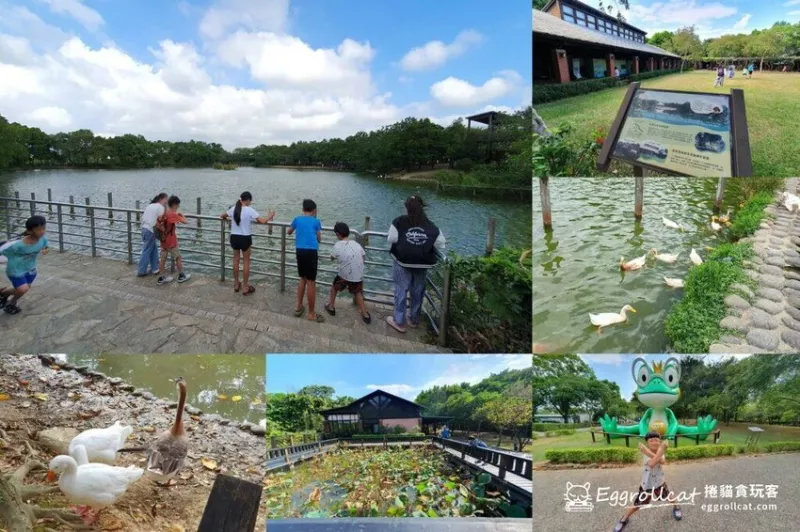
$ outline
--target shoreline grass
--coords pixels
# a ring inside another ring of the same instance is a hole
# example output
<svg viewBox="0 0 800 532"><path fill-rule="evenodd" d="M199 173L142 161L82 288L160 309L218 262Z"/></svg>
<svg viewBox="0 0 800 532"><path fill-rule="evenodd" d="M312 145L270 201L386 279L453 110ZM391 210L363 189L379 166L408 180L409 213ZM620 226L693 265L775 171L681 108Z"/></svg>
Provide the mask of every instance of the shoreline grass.
<svg viewBox="0 0 800 532"><path fill-rule="evenodd" d="M796 125L800 119L800 74L771 72L755 72L752 79L745 79L737 75L734 79L726 79L724 88L713 88L714 72L701 70L669 75L641 81L642 88L653 88L728 94L731 88L742 88L744 92L754 175L761 176L794 177L800 167L800 137L796 133ZM564 122L569 123L574 129L573 140L576 146L591 142L594 133L599 127L607 132L615 117L627 88L621 87L565 99L536 106L536 111L551 129ZM606 175L632 175L632 166L615 160Z"/></svg>

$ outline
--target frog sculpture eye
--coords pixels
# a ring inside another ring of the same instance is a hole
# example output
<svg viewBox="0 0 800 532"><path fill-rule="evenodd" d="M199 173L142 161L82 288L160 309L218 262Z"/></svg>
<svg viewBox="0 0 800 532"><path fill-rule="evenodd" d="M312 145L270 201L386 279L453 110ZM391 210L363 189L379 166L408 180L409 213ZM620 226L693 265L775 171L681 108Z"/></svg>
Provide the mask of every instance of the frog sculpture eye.
<svg viewBox="0 0 800 532"><path fill-rule="evenodd" d="M637 358L632 365L632 375L638 387L643 387L647 385L652 378L652 373L646 362L643 358Z"/></svg>
<svg viewBox="0 0 800 532"><path fill-rule="evenodd" d="M671 358L665 363L665 368L663 374L663 380L670 388L674 388L678 387L680 378L680 368L679 363L676 358Z"/></svg>

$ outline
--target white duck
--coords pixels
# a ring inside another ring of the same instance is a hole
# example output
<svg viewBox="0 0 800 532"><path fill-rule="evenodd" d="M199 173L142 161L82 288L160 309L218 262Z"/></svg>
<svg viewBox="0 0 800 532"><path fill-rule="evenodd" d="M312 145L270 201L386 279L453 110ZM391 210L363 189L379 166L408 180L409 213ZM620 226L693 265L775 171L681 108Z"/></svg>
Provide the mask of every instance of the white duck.
<svg viewBox="0 0 800 532"><path fill-rule="evenodd" d="M662 216L662 223L669 228L682 230L683 229L681 225L677 223Z"/></svg>
<svg viewBox="0 0 800 532"><path fill-rule="evenodd" d="M132 427L123 425L118 421L111 426L101 429L89 429L77 435L71 442L69 446L69 454L73 456L73 448L80 445L84 447L90 462L98 462L113 465L116 461L117 455L117 451L123 447L128 437L133 431Z"/></svg>
<svg viewBox="0 0 800 532"><path fill-rule="evenodd" d="M784 207L792 213L796 207L800 209L800 197L790 193L787 191L783 191L780 196L781 199L784 203Z"/></svg>
<svg viewBox="0 0 800 532"><path fill-rule="evenodd" d="M677 254L659 254L657 248L652 248L650 252L654 254L656 260L667 263L671 264L676 262L680 254L680 252Z"/></svg>
<svg viewBox="0 0 800 532"><path fill-rule="evenodd" d="M712 217L711 220L711 226L712 230L716 232L720 230L721 229L721 225L718 223L717 222L715 217Z"/></svg>
<svg viewBox="0 0 800 532"><path fill-rule="evenodd" d="M48 480L52 480L58 473L58 484L60 489L71 503L86 506L98 511L113 504L126 492L130 485L137 481L143 475L143 470L134 466L120 467L96 463L91 463L80 465L72 456L58 455L49 464ZM82 459L86 459L86 449L79 445L72 449L74 453ZM96 513L91 522L98 520Z"/></svg>
<svg viewBox="0 0 800 532"><path fill-rule="evenodd" d="M694 265L699 265L703 263L702 259L693 247L689 256L691 261Z"/></svg>
<svg viewBox="0 0 800 532"><path fill-rule="evenodd" d="M186 400L186 383L182 376L175 381L179 391L179 399L176 417L173 424L168 430L164 431L149 449L148 453L146 470L147 476L157 481L164 481L169 482L184 465L188 450L188 442L182 422L182 417Z"/></svg>
<svg viewBox="0 0 800 532"><path fill-rule="evenodd" d="M731 208L728 208L726 214L718 217L718 220L721 224L730 225L730 222L732 210Z"/></svg>
<svg viewBox="0 0 800 532"><path fill-rule="evenodd" d="M631 305L625 305L621 310L619 314L613 313L589 314L592 325L596 326L600 328L627 321L627 316L626 312L629 311L636 313L636 311Z"/></svg>
<svg viewBox="0 0 800 532"><path fill-rule="evenodd" d="M676 278L669 278L665 276L666 277L663 277L667 286L674 288L682 288L684 287L684 283L682 279Z"/></svg>
<svg viewBox="0 0 800 532"><path fill-rule="evenodd" d="M625 263L624 257L620 257L620 269L626 271L638 270L645 266L647 255L646 254L639 257L631 260Z"/></svg>

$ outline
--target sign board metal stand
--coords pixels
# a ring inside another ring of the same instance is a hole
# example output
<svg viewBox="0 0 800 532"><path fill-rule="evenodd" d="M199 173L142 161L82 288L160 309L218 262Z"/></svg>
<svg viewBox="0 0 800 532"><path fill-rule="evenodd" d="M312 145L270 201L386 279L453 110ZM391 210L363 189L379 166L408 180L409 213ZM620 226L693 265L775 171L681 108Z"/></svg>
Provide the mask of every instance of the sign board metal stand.
<svg viewBox="0 0 800 532"><path fill-rule="evenodd" d="M743 90L735 88L730 91L730 132L731 176L714 176L683 173L653 165L635 162L615 154L620 135L640 86L640 82L633 82L629 86L615 119L610 128L605 142L598 157L597 168L601 171L607 171L612 158L632 163L634 177L644 177L646 168L670 175L700 177L750 177L753 173ZM655 93L669 93L673 95L686 95L686 99L714 96L718 97L723 96L717 93L699 93L680 91L664 91L652 89L646 89Z"/></svg>

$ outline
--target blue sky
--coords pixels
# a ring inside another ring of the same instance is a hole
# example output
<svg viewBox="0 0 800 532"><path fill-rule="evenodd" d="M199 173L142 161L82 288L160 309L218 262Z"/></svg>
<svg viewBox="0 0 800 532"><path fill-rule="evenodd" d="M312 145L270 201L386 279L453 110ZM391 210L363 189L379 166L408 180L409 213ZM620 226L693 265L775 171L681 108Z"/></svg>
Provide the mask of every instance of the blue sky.
<svg viewBox="0 0 800 532"><path fill-rule="evenodd" d="M683 355L580 355L583 360L593 369L598 379L613 381L619 385L622 397L629 401L636 387L631 372L631 365L636 358L642 357L650 364L654 361L665 361L669 358L674 357L680 359ZM740 358L750 355L704 355L704 360L707 365L721 360L727 356L734 356Z"/></svg>
<svg viewBox="0 0 800 532"><path fill-rule="evenodd" d="M650 0L640 1L634 0L630 2L631 9L623 13L631 24L644 30L650 35L662 30L673 31L684 26L694 25L701 38L711 38L726 34L745 33L749 34L752 30L770 28L776 21L783 20L795 23L800 21L800 0L763 0L757 2L753 0ZM585 3L598 8L597 0L590 0Z"/></svg>
<svg viewBox="0 0 800 532"><path fill-rule="evenodd" d="M527 3L515 2L406 0L402 2L359 0L185 0L177 2L149 0L0 0L0 77L12 81L0 91L0 114L51 131L87 127L101 134L113 135L129 132L173 140L191 137L222 142L227 147L268 142L282 143L351 134L360 129L373 129L408 116L429 117L445 125L457 117L489 109L516 110L530 101L531 57Z"/></svg>
<svg viewBox="0 0 800 532"><path fill-rule="evenodd" d="M462 382L476 383L493 374L508 369L521 369L531 366L531 355L337 355L296 355L267 355L267 391L271 393L284 392L295 392L307 385L315 384L332 386L336 391L336 395L363 396L379 388L412 401L420 391L435 385L458 384Z"/></svg>

